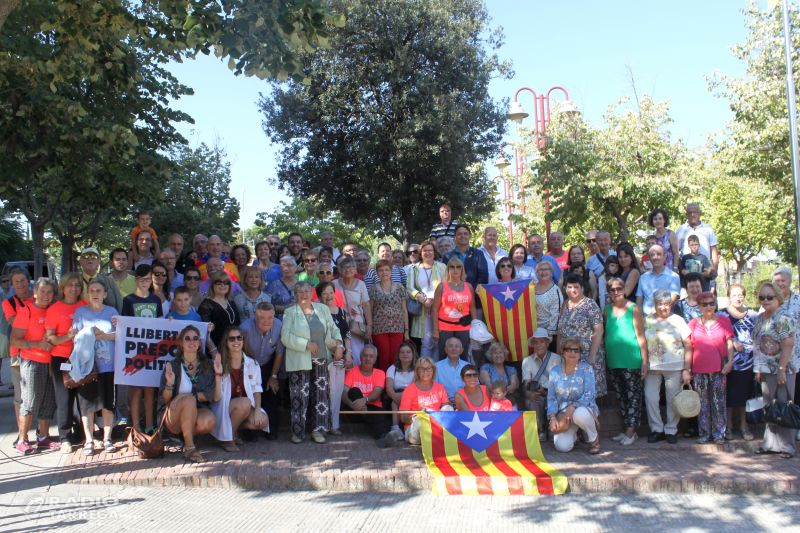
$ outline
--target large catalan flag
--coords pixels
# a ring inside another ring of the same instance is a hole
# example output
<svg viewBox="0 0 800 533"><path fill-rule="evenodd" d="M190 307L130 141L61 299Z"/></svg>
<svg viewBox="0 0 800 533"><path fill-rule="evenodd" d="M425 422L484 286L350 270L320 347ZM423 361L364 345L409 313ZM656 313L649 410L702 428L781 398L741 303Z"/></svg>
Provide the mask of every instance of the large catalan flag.
<svg viewBox="0 0 800 533"><path fill-rule="evenodd" d="M547 463L542 453L538 437L536 412L495 412L452 411L423 413L418 414L424 460L434 477L433 493L440 494L534 495L539 494L555 495L564 493L568 485L567 477Z"/></svg>
<svg viewBox="0 0 800 533"><path fill-rule="evenodd" d="M526 340L535 332L537 325L535 297L535 283L529 279L521 279L507 282L488 284L479 286L477 292L480 298L484 314L484 318L490 333L509 349L511 361L520 361L530 353Z"/></svg>

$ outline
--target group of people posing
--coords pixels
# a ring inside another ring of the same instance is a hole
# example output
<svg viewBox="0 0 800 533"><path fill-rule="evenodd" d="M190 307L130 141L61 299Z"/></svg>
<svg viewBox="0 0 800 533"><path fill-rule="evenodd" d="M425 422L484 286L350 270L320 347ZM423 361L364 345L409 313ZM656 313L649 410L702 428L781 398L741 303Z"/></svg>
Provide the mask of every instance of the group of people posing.
<svg viewBox="0 0 800 533"><path fill-rule="evenodd" d="M471 228L454 220L446 203L429 239L401 250L381 242L376 260L352 242L337 249L329 232L314 246L297 233L256 242L254 256L247 245L226 246L218 236L195 235L188 251L180 234L169 235L161 249L147 213L141 213L131 234L131 249L116 248L108 256L110 272L101 272L99 250L89 247L80 252L81 273L63 274L59 286L44 278L31 285L25 270L11 273L12 295L3 302L4 315L11 328L10 342L19 430L16 448L22 453L57 447L68 453L79 433L86 455L94 453L95 415L102 417L102 447L114 451L111 433L115 421L149 433L162 421L167 431L182 437L187 460L202 461L194 436L210 432L226 451L236 451L242 439L276 438L283 410L290 413L291 442L322 442L340 432L340 411L382 413L348 416L366 425L381 447L420 442L415 413L422 410L532 410L538 412L540 439L551 435L558 451L570 451L581 436L592 454L600 451L597 398L606 395L609 381L617 395L625 430L613 438L626 446L637 440L643 402L651 431L647 441L676 443L680 421L669 400L687 384L701 396L701 415L683 429L705 443L734 438L754 439L743 412L758 383L766 403L778 394L793 398L800 353L793 343L800 312L800 295L791 293L791 270L779 269L756 289L761 312L746 308L744 287L731 285L728 307L718 310L714 283L720 255L713 229L701 222L699 206L687 205L687 222L672 232L666 211L655 210L648 219L654 230L642 258L628 242L612 248L609 231L589 231L584 244L565 249L563 234L552 232L548 241L535 234L506 252L497 246L497 229L485 227L480 247L473 247ZM116 315L194 320L209 323L206 343L193 325L180 331L175 359L164 367L160 387L126 387L113 384L113 357ZM528 341L529 354L518 365L509 361L509 349L487 335L476 287L528 278L535 291L537 330ZM795 432L767 424L760 452L793 456ZM38 422L37 442L27 441L34 417ZM50 437L49 422L55 413L59 438ZM76 428L72 407L77 401L83 422ZM663 383L666 419L661 414Z"/></svg>

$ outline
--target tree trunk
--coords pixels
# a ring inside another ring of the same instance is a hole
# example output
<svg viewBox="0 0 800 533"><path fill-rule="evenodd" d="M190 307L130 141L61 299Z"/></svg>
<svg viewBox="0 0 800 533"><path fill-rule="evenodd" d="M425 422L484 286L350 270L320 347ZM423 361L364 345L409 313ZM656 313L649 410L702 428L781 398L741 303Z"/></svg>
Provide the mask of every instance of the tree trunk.
<svg viewBox="0 0 800 533"><path fill-rule="evenodd" d="M0 0L0 31L2 31L4 25L9 15L19 7L21 0Z"/></svg>
<svg viewBox="0 0 800 533"><path fill-rule="evenodd" d="M623 215L615 212L614 215L616 222L617 220L619 231L617 243L628 242L629 235L629 231L627 222L627 218Z"/></svg>
<svg viewBox="0 0 800 533"><path fill-rule="evenodd" d="M34 270L33 280L38 279L41 275L42 269L45 262L44 250L43 248L45 227L43 223L34 221L29 219L31 230L33 248Z"/></svg>
<svg viewBox="0 0 800 533"><path fill-rule="evenodd" d="M73 272L77 270L77 266L75 256L75 252L74 248L75 240L72 235L60 235L59 240L61 244L62 251L61 272L64 273Z"/></svg>

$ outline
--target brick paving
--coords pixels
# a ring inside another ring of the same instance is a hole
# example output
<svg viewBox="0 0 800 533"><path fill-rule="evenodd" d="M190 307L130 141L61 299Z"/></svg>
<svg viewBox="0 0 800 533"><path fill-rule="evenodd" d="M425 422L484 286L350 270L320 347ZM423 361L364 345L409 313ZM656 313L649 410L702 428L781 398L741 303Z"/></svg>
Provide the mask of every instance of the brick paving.
<svg viewBox="0 0 800 533"><path fill-rule="evenodd" d="M160 460L142 460L127 453L125 449L113 454L101 452L87 459L79 450L61 461L60 480L71 483L144 487L198 487L285 490L312 490L344 492L413 492L430 490L431 478L424 464L418 446L380 450L367 435L356 434L330 438L326 445L307 442L295 445L285 440L245 443L237 453L226 453L208 439L199 441L199 448L208 461L199 465L186 462L180 453L173 451ZM603 438L603 452L597 456L587 455L585 445L579 445L570 453L557 453L549 443L543 446L545 455L551 464L568 476L571 493L641 493L800 494L800 459L785 460L775 456L759 457L752 454L759 442L732 441L723 445L698 445L689 439L682 439L675 446L666 443L648 444L643 437L631 446L625 447Z"/></svg>

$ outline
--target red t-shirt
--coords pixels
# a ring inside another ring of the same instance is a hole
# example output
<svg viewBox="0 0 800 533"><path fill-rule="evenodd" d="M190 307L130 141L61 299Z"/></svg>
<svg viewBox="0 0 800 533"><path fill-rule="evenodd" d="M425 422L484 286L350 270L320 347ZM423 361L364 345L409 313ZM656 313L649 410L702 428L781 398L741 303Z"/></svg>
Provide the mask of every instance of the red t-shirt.
<svg viewBox="0 0 800 533"><path fill-rule="evenodd" d="M556 257L550 253L546 254L554 259L557 263L562 271L566 270L568 267L568 254L565 250L560 257Z"/></svg>
<svg viewBox="0 0 800 533"><path fill-rule="evenodd" d="M405 411L436 411L440 410L442 405L450 403L446 390L442 384L434 382L431 389L424 391L419 389L415 383L411 383L404 391L401 397L399 409Z"/></svg>
<svg viewBox="0 0 800 533"><path fill-rule="evenodd" d="M66 335L71 328L73 323L73 317L76 309L87 304L84 300L80 300L74 304L67 304L62 301L56 302L47 309L45 325L45 329L54 329L56 337ZM69 358L73 348L73 341L70 339L59 345L55 345L51 351L51 356L63 358Z"/></svg>
<svg viewBox="0 0 800 533"><path fill-rule="evenodd" d="M18 313L13 325L13 329L25 329L24 341L39 342L44 338L47 309L43 309L31 304ZM43 363L50 363L51 359L50 353L39 348L21 348L20 353L21 358Z"/></svg>
<svg viewBox="0 0 800 533"><path fill-rule="evenodd" d="M490 411L513 411L513 405L511 401L507 399L499 400L492 398L490 406Z"/></svg>
<svg viewBox="0 0 800 533"><path fill-rule="evenodd" d="M692 373L709 373L720 372L723 365L722 361L727 358L727 339L735 337L730 320L723 316L718 316L717 321L708 328L704 326L700 317L691 320L688 325L691 332L692 350Z"/></svg>
<svg viewBox="0 0 800 533"><path fill-rule="evenodd" d="M359 367L354 367L345 374L345 385L349 388L359 388L365 398L371 394L376 387L385 388L385 372L375 367L370 376L363 375ZM368 403L379 407L383 407L380 399Z"/></svg>
<svg viewBox="0 0 800 533"><path fill-rule="evenodd" d="M2 305L2 309L7 322L10 322L17 314L19 310L28 306L33 305L33 299L29 298L22 300L15 296L14 296L9 299L3 300ZM9 354L12 358L19 354L19 349L15 347L9 347ZM14 300L17 306L12 306L10 299Z"/></svg>

